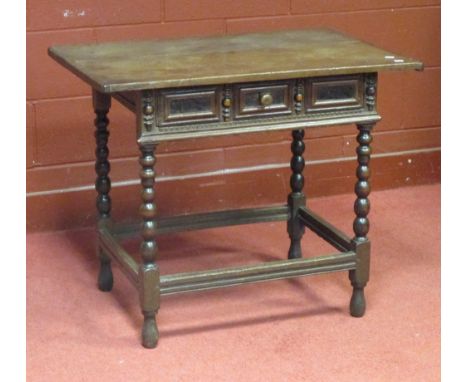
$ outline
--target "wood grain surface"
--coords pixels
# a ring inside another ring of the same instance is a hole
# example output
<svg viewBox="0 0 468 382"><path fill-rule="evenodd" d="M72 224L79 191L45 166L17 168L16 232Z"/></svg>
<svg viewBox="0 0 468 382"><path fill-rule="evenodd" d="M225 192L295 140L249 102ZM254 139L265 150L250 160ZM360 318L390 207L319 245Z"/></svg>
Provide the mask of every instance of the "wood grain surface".
<svg viewBox="0 0 468 382"><path fill-rule="evenodd" d="M95 44L62 45L49 48L49 55L98 90L104 92L111 92L160 88L209 85L227 83L360 73L387 70L410 69L422 69L423 65L420 61L383 50L333 30L322 29L244 34L206 38L194 38L166 40L132 41Z"/></svg>

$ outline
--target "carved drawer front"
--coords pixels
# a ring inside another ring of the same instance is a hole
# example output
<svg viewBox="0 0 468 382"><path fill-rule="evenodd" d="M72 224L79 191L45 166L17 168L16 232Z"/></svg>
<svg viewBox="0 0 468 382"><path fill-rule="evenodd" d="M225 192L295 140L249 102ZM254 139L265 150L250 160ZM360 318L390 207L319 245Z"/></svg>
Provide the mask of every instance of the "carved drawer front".
<svg viewBox="0 0 468 382"><path fill-rule="evenodd" d="M293 85L292 81L283 81L279 82L255 83L234 85L234 119L239 119L253 117L283 115L292 114L292 103Z"/></svg>
<svg viewBox="0 0 468 382"><path fill-rule="evenodd" d="M328 77L310 79L306 80L305 101L306 112L325 111L359 108L363 107L363 80L362 76L349 76L344 78Z"/></svg>
<svg viewBox="0 0 468 382"><path fill-rule="evenodd" d="M219 87L205 87L193 89L174 89L164 90L160 92L158 98L159 120L159 126L177 124L203 123L220 121L221 117L220 111L221 95L221 91Z"/></svg>

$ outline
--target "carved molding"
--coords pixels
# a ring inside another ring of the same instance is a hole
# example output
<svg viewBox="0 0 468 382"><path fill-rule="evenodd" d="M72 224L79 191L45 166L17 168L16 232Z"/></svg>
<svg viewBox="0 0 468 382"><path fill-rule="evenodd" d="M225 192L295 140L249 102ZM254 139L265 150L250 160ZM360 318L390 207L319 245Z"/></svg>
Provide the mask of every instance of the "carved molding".
<svg viewBox="0 0 468 382"><path fill-rule="evenodd" d="M294 107L296 114L300 114L304 111L303 107L305 95L304 86L304 80L300 78L297 82L295 89L294 100Z"/></svg>
<svg viewBox="0 0 468 382"><path fill-rule="evenodd" d="M156 110L155 103L155 99L153 91L142 91L142 109L141 111L142 115L142 119L144 130L148 132L152 130L155 123L155 114Z"/></svg>
<svg viewBox="0 0 468 382"><path fill-rule="evenodd" d="M377 83L377 74L373 73L371 74L366 75L365 82L365 100L368 112L369 111L375 111L376 107L376 103Z"/></svg>
<svg viewBox="0 0 468 382"><path fill-rule="evenodd" d="M226 85L224 91L222 106L223 106L222 113L224 121L228 121L231 120L232 114L231 112L232 108L232 89L231 85Z"/></svg>

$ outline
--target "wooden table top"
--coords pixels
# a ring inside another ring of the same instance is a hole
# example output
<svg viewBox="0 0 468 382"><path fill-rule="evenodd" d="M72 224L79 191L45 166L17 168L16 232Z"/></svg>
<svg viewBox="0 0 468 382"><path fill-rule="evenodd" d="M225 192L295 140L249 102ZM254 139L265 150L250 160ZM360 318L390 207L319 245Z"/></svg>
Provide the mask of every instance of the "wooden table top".
<svg viewBox="0 0 468 382"><path fill-rule="evenodd" d="M283 31L277 32L166 40L134 41L107 43L53 46L49 48L49 55L99 91L107 93L135 90L208 85L231 83L358 73L375 72L383 70L422 69L423 65L420 61L396 55L335 31L324 29Z"/></svg>

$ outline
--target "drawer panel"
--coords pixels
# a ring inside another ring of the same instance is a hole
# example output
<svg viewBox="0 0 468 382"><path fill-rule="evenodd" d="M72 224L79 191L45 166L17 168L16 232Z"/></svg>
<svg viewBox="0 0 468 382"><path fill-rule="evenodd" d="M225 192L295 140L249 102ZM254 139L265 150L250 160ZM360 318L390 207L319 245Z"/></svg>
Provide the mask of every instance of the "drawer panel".
<svg viewBox="0 0 468 382"><path fill-rule="evenodd" d="M165 140L192 137L223 135L233 133L283 129L287 128L317 126L341 123L354 123L360 120L375 120L379 118L375 110L375 88L376 78L375 74L360 74L356 75L329 76L219 85L185 88L156 89L137 94L135 108L139 122L139 141L150 141L157 138ZM119 98L129 104L127 94L119 94ZM367 85L367 93L363 92Z"/></svg>
<svg viewBox="0 0 468 382"><path fill-rule="evenodd" d="M358 108L363 107L363 80L362 76L349 76L345 78L338 78L329 77L310 79L306 80L306 91L305 104L306 112L323 111L334 109L335 110Z"/></svg>
<svg viewBox="0 0 468 382"><path fill-rule="evenodd" d="M239 119L253 117L281 115L292 114L292 97L293 81L283 81L281 82L239 84L234 86L234 119Z"/></svg>
<svg viewBox="0 0 468 382"><path fill-rule="evenodd" d="M210 88L184 89L174 89L161 91L158 98L158 107L160 111L159 116L160 118L159 125L163 126L166 125L186 123L200 123L220 121L220 112L221 92L219 87L210 87Z"/></svg>

